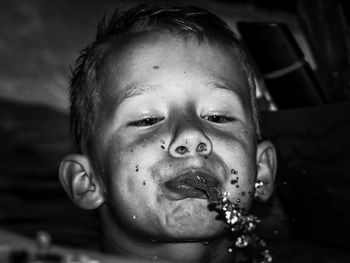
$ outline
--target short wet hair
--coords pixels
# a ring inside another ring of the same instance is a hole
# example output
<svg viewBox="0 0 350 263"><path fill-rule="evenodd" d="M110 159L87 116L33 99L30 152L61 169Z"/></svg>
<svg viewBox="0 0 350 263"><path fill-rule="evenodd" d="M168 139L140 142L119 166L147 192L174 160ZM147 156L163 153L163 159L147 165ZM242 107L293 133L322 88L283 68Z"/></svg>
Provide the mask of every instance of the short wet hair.
<svg viewBox="0 0 350 263"><path fill-rule="evenodd" d="M195 37L199 41L205 41L222 45L233 49L242 66L242 71L245 73L250 86L251 107L253 116L253 122L258 135L259 129L255 104L255 89L256 79L255 74L250 65L243 47L240 41L226 23L217 16L208 11L201 8L190 6L175 6L148 4L144 4L122 12L117 9L108 19L104 16L97 26L96 36L92 43L82 50L72 71L70 86L71 113L70 122L70 134L77 146L79 152L85 152L89 140L94 135L96 118L98 114L100 105L100 95L99 97L100 83L98 73L101 66L101 62L111 49L118 41L129 38L138 33L154 30L166 31L178 37L183 38Z"/></svg>

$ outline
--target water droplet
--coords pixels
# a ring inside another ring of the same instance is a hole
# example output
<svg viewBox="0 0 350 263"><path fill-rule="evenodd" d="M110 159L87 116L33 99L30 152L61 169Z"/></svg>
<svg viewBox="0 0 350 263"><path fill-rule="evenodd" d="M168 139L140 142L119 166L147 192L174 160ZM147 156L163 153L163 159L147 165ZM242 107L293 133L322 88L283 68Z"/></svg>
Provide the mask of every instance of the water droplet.
<svg viewBox="0 0 350 263"><path fill-rule="evenodd" d="M239 188L239 185L237 183L236 188Z"/></svg>
<svg viewBox="0 0 350 263"><path fill-rule="evenodd" d="M238 173L238 171L234 169L231 169L231 174L237 175Z"/></svg>
<svg viewBox="0 0 350 263"><path fill-rule="evenodd" d="M146 181L144 179L143 181L143 185L146 185Z"/></svg>
<svg viewBox="0 0 350 263"><path fill-rule="evenodd" d="M135 172L136 171L137 173L139 170L139 165L136 165L135 169L136 168Z"/></svg>
<svg viewBox="0 0 350 263"><path fill-rule="evenodd" d="M164 140L160 140L162 144L165 144L165 141Z"/></svg>
<svg viewBox="0 0 350 263"><path fill-rule="evenodd" d="M210 241L202 241L202 244L206 245L210 244Z"/></svg>
<svg viewBox="0 0 350 263"><path fill-rule="evenodd" d="M237 203L240 203L241 200L238 198L236 200Z"/></svg>
<svg viewBox="0 0 350 263"><path fill-rule="evenodd" d="M159 146L163 149L165 149L165 147L163 145Z"/></svg>
<svg viewBox="0 0 350 263"><path fill-rule="evenodd" d="M237 184L238 182L238 180L231 180L230 182L233 186L233 184Z"/></svg>
<svg viewBox="0 0 350 263"><path fill-rule="evenodd" d="M132 217L135 221L136 217L134 214Z"/></svg>

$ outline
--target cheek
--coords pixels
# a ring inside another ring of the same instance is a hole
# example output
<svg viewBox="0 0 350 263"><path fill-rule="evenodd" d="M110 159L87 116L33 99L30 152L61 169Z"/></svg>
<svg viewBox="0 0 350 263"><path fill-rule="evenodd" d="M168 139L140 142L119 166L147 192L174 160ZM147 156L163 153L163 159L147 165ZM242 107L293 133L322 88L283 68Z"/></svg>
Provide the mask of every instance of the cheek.
<svg viewBox="0 0 350 263"><path fill-rule="evenodd" d="M152 168L159 158L156 147L160 146L154 142L141 139L131 142L127 142L123 137L118 139L115 139L108 150L105 159L104 168L105 166L105 178L107 189L113 187L109 192L116 192L122 195L128 195L129 199L131 194L133 199L142 199L155 193L158 177L152 172ZM121 198L119 196L113 198Z"/></svg>
<svg viewBox="0 0 350 263"><path fill-rule="evenodd" d="M218 148L219 154L228 169L224 184L224 191L229 193L230 195L229 199L240 207L247 210L250 208L254 195L254 186L256 174L255 150L253 142L247 139L242 139L239 137L229 137L225 140L221 139Z"/></svg>
<svg viewBox="0 0 350 263"><path fill-rule="evenodd" d="M229 192L230 196L229 198L232 202L236 204L241 208L243 208L247 212L250 208L254 198L255 189L254 184L255 180L253 175L249 175L248 172L246 176L239 176L239 174L235 175L230 181L227 185L227 192Z"/></svg>
<svg viewBox="0 0 350 263"><path fill-rule="evenodd" d="M233 130L229 132L215 131L211 131L211 136L214 150L217 154L222 156L225 160L230 162L235 161L243 164L248 161L255 160L255 150L256 148L254 138L251 134L248 129L242 128L233 128Z"/></svg>
<svg viewBox="0 0 350 263"><path fill-rule="evenodd" d="M105 188L107 193L107 197L112 203L113 199L120 199L121 196L124 196L128 198L131 193L130 189L135 189L135 182L134 178L136 178L139 170L139 166L134 160L134 150L132 147L128 147L128 145L123 144L123 141L117 138L114 138L108 142L108 147L103 157L103 176Z"/></svg>

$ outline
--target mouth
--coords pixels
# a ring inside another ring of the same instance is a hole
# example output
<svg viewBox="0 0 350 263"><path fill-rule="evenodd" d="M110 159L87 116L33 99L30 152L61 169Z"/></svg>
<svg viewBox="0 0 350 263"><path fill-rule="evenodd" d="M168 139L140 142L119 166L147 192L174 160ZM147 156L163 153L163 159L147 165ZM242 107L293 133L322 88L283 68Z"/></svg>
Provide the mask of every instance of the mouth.
<svg viewBox="0 0 350 263"><path fill-rule="evenodd" d="M219 182L214 176L206 172L201 170L197 170L193 169L194 170L188 170L181 174L177 177L165 183L166 193L169 198L175 200L179 200L187 198L191 198L208 199L207 192L203 190L196 186L198 181L204 181L209 183L214 186L218 186Z"/></svg>

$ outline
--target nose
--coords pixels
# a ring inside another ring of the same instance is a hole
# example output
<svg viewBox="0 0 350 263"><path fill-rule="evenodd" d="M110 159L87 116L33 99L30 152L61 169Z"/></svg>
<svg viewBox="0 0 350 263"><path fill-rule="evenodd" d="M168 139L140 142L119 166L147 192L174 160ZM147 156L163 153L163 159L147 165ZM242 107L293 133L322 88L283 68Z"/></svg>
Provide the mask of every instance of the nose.
<svg viewBox="0 0 350 263"><path fill-rule="evenodd" d="M198 155L201 156L208 156L212 151L212 143L210 139L206 135L201 127L197 125L190 121L186 121L185 123L181 123L175 127L175 130L173 139L169 146L169 153L172 157L181 158L189 157Z"/></svg>

